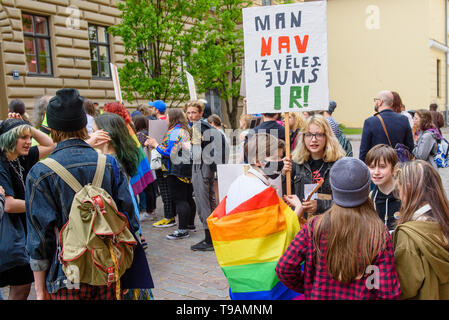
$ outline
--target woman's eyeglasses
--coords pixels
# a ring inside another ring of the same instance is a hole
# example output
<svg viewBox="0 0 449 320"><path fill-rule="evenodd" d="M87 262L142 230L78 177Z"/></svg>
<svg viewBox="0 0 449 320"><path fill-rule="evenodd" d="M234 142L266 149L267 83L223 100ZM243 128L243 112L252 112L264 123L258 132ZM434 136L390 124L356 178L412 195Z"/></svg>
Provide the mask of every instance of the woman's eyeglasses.
<svg viewBox="0 0 449 320"><path fill-rule="evenodd" d="M310 139L312 139L314 137L318 140L324 139L325 135L324 133L312 133L308 132L304 134L305 138Z"/></svg>

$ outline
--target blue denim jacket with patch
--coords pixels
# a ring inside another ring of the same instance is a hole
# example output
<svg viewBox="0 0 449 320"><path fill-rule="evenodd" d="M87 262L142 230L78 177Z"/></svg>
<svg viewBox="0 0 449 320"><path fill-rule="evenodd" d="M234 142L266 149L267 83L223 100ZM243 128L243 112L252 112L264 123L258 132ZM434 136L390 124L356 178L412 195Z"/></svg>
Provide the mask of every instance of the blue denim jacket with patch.
<svg viewBox="0 0 449 320"><path fill-rule="evenodd" d="M30 265L33 271L47 271L46 278L46 285L49 293L56 293L60 288L71 287L63 271L62 266L58 259L58 244L56 235L63 226L67 222L71 206L75 193L60 177L44 164L38 162L30 171L26 180L26 208L28 233L27 237L26 248L30 256ZM54 159L67 169L81 184L85 185L92 182L97 166L98 153L86 143L79 139L69 139L58 143L55 149L49 157ZM102 188L108 192L115 201L119 211L127 215L131 231L135 235L139 228L139 223L134 210L133 203L129 189L129 182L124 171L116 159L108 155L102 184Z"/></svg>

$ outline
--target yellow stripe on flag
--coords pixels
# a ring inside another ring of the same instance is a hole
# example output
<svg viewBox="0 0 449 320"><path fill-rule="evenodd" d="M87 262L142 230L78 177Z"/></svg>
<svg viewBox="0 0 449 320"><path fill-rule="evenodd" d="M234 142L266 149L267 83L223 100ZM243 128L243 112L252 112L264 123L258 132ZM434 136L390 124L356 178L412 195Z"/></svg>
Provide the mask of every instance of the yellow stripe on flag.
<svg viewBox="0 0 449 320"><path fill-rule="evenodd" d="M283 252L283 244L286 238L286 231L282 231L275 234L261 238L230 241L213 241L215 253L220 266L223 267L249 264L266 262L277 261Z"/></svg>
<svg viewBox="0 0 449 320"><path fill-rule="evenodd" d="M208 219L208 226L214 240L219 241L230 241L254 238L260 238L285 230L285 217L279 204L251 211L247 211L225 216L219 219L211 215Z"/></svg>
<svg viewBox="0 0 449 320"><path fill-rule="evenodd" d="M294 213L285 203L281 202L284 205L281 205L287 228L284 230L264 237L256 238L248 238L239 240L227 241L216 241L217 237L213 236L214 241L213 243L217 259L221 267L268 262L275 261L279 259L299 230L299 224L297 216ZM246 234L242 233L243 237Z"/></svg>

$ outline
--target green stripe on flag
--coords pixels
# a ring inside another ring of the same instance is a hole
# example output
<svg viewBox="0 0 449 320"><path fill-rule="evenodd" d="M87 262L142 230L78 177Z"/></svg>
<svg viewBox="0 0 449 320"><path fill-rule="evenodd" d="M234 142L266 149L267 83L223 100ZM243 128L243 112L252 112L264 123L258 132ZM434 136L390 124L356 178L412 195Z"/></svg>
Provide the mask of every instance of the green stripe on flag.
<svg viewBox="0 0 449 320"><path fill-rule="evenodd" d="M279 281L275 272L275 268L278 261L271 261L273 262L268 262L235 266L225 267L221 267L229 283L232 292L247 292L268 291L272 289Z"/></svg>

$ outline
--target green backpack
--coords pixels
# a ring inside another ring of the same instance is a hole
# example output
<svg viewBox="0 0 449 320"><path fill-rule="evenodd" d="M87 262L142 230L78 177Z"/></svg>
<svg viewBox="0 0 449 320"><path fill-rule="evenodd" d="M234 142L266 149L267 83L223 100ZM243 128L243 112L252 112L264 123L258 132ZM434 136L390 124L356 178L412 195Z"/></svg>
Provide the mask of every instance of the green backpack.
<svg viewBox="0 0 449 320"><path fill-rule="evenodd" d="M60 164L51 158L40 161L51 169L76 192L71 207L68 220L59 233L59 245L60 252L58 257L62 265L62 269L69 280L73 283L84 283L95 286L110 285L116 281L117 298L119 299L120 285L119 279L131 265L133 260L134 248L137 243L129 228L127 217L118 211L114 201L107 191L101 188L107 156L99 154L96 172L92 183L83 186Z"/></svg>

